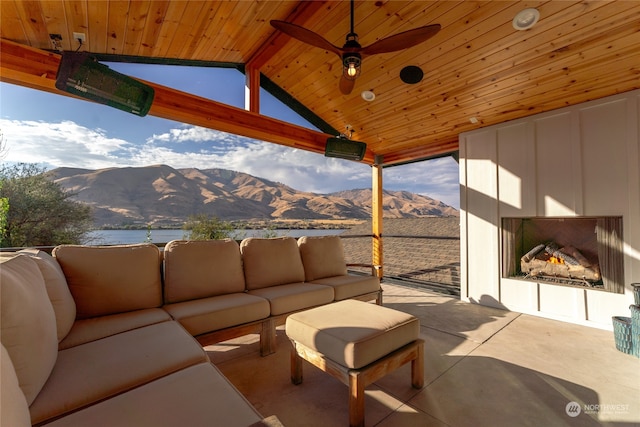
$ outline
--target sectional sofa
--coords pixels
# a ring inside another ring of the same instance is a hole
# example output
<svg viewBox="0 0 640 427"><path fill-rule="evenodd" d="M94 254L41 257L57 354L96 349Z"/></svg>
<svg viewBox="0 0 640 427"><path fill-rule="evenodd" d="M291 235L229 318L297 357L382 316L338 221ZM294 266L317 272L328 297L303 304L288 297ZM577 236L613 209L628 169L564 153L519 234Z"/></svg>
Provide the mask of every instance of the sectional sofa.
<svg viewBox="0 0 640 427"><path fill-rule="evenodd" d="M277 417L263 418L209 360L202 346L249 333L259 333L261 354L267 355L275 351L276 328L291 313L343 299L381 300L380 281L375 275L348 275L339 236L263 239L249 238L239 244L232 240L206 241L172 241L162 250L151 244L112 246L57 246L51 255L33 248L0 259L0 302L2 354L0 424L10 426L42 425L53 426L213 426L281 425Z"/></svg>

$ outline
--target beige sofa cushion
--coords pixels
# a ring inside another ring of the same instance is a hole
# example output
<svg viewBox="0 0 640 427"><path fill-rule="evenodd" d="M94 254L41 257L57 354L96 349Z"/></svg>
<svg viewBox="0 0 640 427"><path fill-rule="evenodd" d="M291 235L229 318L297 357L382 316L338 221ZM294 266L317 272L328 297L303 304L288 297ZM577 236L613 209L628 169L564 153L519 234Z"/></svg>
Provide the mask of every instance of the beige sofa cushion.
<svg viewBox="0 0 640 427"><path fill-rule="evenodd" d="M315 280L309 283L334 287L334 299L337 301L343 300L377 292L381 290L379 277L367 275L362 276L356 275L348 275L344 276L336 276Z"/></svg>
<svg viewBox="0 0 640 427"><path fill-rule="evenodd" d="M291 237L280 237L278 238L247 238L242 241L240 247L243 259L246 288L250 290L285 284L303 282L305 275L299 250L295 239Z"/></svg>
<svg viewBox="0 0 640 427"><path fill-rule="evenodd" d="M24 394L20 388L13 364L7 350L2 346L0 357L0 363L1 367L0 374L0 426L23 427L30 427L31 423L29 411Z"/></svg>
<svg viewBox="0 0 640 427"><path fill-rule="evenodd" d="M26 255L18 255L9 259L3 258L0 267L0 339L10 356L14 366L19 383L29 405L33 402L47 380L56 362L58 342L57 338L55 314L47 293L42 275L35 261Z"/></svg>
<svg viewBox="0 0 640 427"><path fill-rule="evenodd" d="M76 305L68 286L63 272L59 264L52 256L45 252L37 249L25 249L18 253L29 255L36 262L44 279L48 295L53 307L56 319L58 341L62 341L71 329L74 323L76 315Z"/></svg>
<svg viewBox="0 0 640 427"><path fill-rule="evenodd" d="M97 246L62 245L54 248L53 255L61 266L76 304L77 318L80 319L162 306L161 265L161 252L154 244L138 244L136 245Z"/></svg>
<svg viewBox="0 0 640 427"><path fill-rule="evenodd" d="M339 236L304 236L298 239L298 244L304 268L306 281L311 281L328 277L343 275L347 275L347 268L344 255L344 251L342 242Z"/></svg>
<svg viewBox="0 0 640 427"><path fill-rule="evenodd" d="M189 333L195 336L264 319L270 315L270 304L266 299L244 293L233 293L235 294L222 295L167 305L163 307L171 316L182 324Z"/></svg>
<svg viewBox="0 0 640 427"><path fill-rule="evenodd" d="M245 427L257 422L262 418L251 405L211 363L202 363L179 371L77 412L46 425L50 427L80 426L103 427L123 427L140 426L167 427L184 426L195 427L206 426Z"/></svg>
<svg viewBox="0 0 640 427"><path fill-rule="evenodd" d="M313 309L293 314L286 319L286 334L291 339L322 354L337 363L351 369L359 369L379 359L397 349L416 340L419 336L420 326L419 319L407 313L365 302L353 300L345 300Z"/></svg>
<svg viewBox="0 0 640 427"><path fill-rule="evenodd" d="M61 350L100 339L131 330L158 323L172 320L170 315L164 310L160 308L152 308L92 318L76 320L71 330L64 340L60 342L58 348Z"/></svg>
<svg viewBox="0 0 640 427"><path fill-rule="evenodd" d="M223 240L191 241L171 241L164 247L164 291L165 303L174 303L225 294L244 292L245 288L241 254L237 242L230 239Z"/></svg>
<svg viewBox="0 0 640 427"><path fill-rule="evenodd" d="M256 289L248 293L269 300L271 315L275 316L309 308L320 305L331 303L334 299L334 291L332 287L301 282Z"/></svg>
<svg viewBox="0 0 640 427"><path fill-rule="evenodd" d="M52 418L98 402L192 365L209 361L204 349L176 321L168 321L137 329L60 351L57 362L50 377L30 408L32 423L36 424Z"/></svg>

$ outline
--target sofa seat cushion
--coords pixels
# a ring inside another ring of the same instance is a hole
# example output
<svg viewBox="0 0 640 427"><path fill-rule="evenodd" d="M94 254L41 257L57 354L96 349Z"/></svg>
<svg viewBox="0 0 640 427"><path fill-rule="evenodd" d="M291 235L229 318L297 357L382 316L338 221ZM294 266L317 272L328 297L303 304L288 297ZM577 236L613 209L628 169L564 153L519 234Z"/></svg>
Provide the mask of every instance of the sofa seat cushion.
<svg viewBox="0 0 640 427"><path fill-rule="evenodd" d="M315 280L309 283L324 285L334 287L335 301L343 300L370 293L378 292L381 288L379 278L372 276L342 275Z"/></svg>
<svg viewBox="0 0 640 427"><path fill-rule="evenodd" d="M58 344L55 314L47 293L43 277L35 261L26 255L18 255L11 258L3 258L0 267L0 340L10 356L22 391L28 404L32 403L49 377L55 364L58 351Z"/></svg>
<svg viewBox="0 0 640 427"><path fill-rule="evenodd" d="M72 327L76 316L76 305L70 291L64 274L58 262L49 254L41 250L29 248L17 252L20 254L24 254L31 257L37 264L43 276L49 298L52 304L56 318L57 334L59 343L68 334Z"/></svg>
<svg viewBox="0 0 640 427"><path fill-rule="evenodd" d="M234 240L227 239L223 240L187 241L177 240L167 243L164 249L164 303L174 303L219 295L241 292L245 291L245 283L241 256L238 243Z"/></svg>
<svg viewBox="0 0 640 427"><path fill-rule="evenodd" d="M76 304L77 318L81 319L162 306L161 251L154 244L137 244L135 245L98 246L64 245L58 246L51 252L61 266Z"/></svg>
<svg viewBox="0 0 640 427"><path fill-rule="evenodd" d="M62 418L46 425L50 427L82 427L86 426L99 427L152 426L156 427L193 426L220 426L231 427L248 426L263 419L251 405L211 363L202 363L184 369Z"/></svg>
<svg viewBox="0 0 640 427"><path fill-rule="evenodd" d="M269 300L270 305L271 315L275 316L301 310L320 305L329 303L334 300L334 291L332 287L321 285L305 283L301 282L252 290L249 294L258 296Z"/></svg>
<svg viewBox="0 0 640 427"><path fill-rule="evenodd" d="M208 357L200 345L177 322L168 321L133 330L67 349L59 351L57 362L48 380L30 407L32 423L36 424L116 395L192 365L208 361Z"/></svg>
<svg viewBox="0 0 640 427"><path fill-rule="evenodd" d="M245 281L247 290L251 290L286 284L302 282L306 279L299 250L295 239L291 237L280 237L278 238L246 238L241 242L240 247L244 268Z"/></svg>
<svg viewBox="0 0 640 427"><path fill-rule="evenodd" d="M61 350L111 336L116 334L166 321L172 320L168 313L160 308L154 308L150 309L138 310L130 312L79 320L75 322L71 330L64 340L60 342L58 348Z"/></svg>
<svg viewBox="0 0 640 427"><path fill-rule="evenodd" d="M189 333L195 336L267 318L270 314L270 305L266 299L244 293L236 293L166 305L163 307L171 316L182 324Z"/></svg>

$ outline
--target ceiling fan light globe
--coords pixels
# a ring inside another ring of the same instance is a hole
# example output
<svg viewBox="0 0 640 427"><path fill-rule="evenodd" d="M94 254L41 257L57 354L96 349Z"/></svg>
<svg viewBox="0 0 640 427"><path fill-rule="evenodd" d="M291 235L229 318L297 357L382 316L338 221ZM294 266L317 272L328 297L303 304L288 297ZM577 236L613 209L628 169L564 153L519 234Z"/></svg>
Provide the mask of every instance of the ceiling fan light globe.
<svg viewBox="0 0 640 427"><path fill-rule="evenodd" d="M343 77L349 80L354 80L360 75L361 69L361 56L357 53L345 53L343 56Z"/></svg>

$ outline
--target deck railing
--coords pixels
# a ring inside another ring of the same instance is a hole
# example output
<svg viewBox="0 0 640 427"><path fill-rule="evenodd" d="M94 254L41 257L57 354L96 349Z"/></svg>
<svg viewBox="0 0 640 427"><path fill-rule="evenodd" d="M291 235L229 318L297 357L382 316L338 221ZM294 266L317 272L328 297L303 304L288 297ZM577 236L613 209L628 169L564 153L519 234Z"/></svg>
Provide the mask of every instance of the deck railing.
<svg viewBox="0 0 640 427"><path fill-rule="evenodd" d="M383 235L383 241L384 281L433 290L439 292L455 295L460 295L460 236L427 236L405 235ZM346 261L350 264L371 264L372 256L372 250L371 235L340 235L344 245ZM23 248L1 248L0 252L14 252ZM50 253L54 246L42 246L37 248ZM365 272L365 270L356 268L353 272ZM161 248L166 244L153 242Z"/></svg>
<svg viewBox="0 0 640 427"><path fill-rule="evenodd" d="M401 284L424 288L453 295L460 295L460 236L427 236L405 235L383 235L383 248L384 280ZM341 235L347 263L370 263L372 258L371 253L372 248L371 235Z"/></svg>

